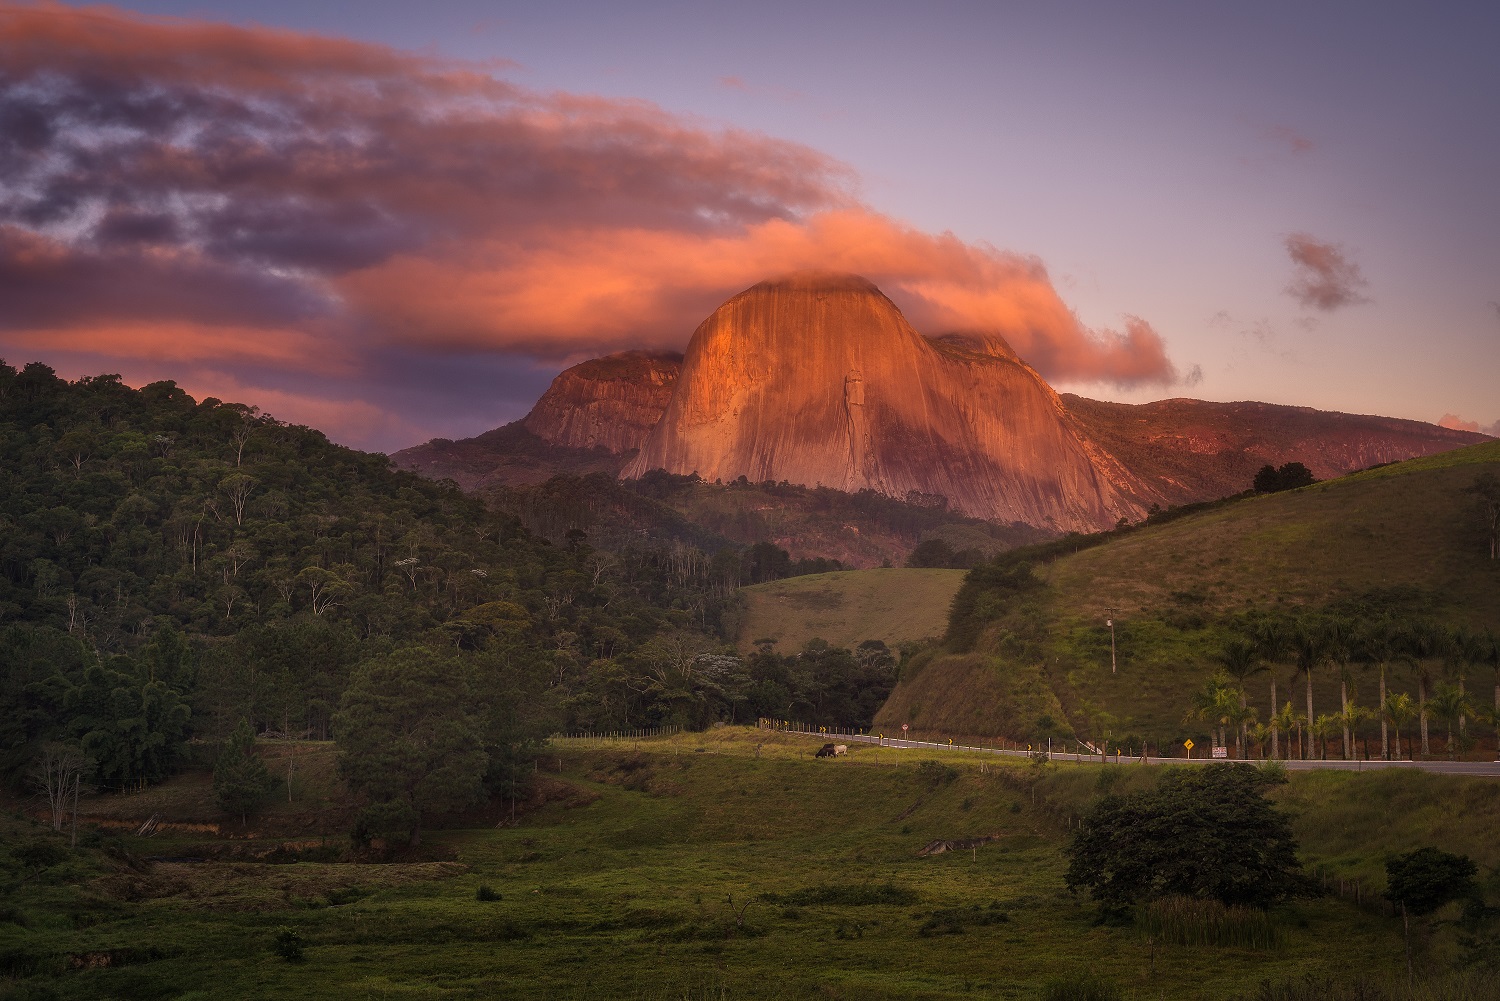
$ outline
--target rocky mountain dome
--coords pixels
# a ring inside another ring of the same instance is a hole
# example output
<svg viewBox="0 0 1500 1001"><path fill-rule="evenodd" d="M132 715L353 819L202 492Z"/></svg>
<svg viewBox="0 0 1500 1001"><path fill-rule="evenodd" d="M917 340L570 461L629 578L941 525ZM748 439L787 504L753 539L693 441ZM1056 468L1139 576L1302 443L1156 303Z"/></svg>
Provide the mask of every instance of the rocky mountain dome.
<svg viewBox="0 0 1500 1001"><path fill-rule="evenodd" d="M941 495L953 509L979 517L1063 530L1105 528L1122 516L1135 520L1154 504L1166 506L1221 497L1245 489L1260 465L1302 461L1320 478L1488 440L1485 436L1414 421L1251 402L1223 403L1178 399L1133 406L1058 395L996 334L920 336L872 282L848 274L804 273L758 284L726 302L700 326L683 355L630 351L584 362L561 373L524 420L459 443L438 439L393 455L398 465L435 477L450 476L468 488L541 482L556 473L606 472L633 478L655 468L716 480L784 481L853 491L865 488L927 504Z"/></svg>
<svg viewBox="0 0 1500 1001"><path fill-rule="evenodd" d="M1135 478L1104 455L1095 455L1074 429L1057 395L998 338L928 340L916 332L893 303L868 281L857 276L804 273L761 283L730 299L699 326L688 345L680 377L663 416L621 475L632 477L656 468L713 479L775 480L854 491L869 488L890 496L942 495L954 509L977 516L1067 530L1095 529L1141 511Z"/></svg>

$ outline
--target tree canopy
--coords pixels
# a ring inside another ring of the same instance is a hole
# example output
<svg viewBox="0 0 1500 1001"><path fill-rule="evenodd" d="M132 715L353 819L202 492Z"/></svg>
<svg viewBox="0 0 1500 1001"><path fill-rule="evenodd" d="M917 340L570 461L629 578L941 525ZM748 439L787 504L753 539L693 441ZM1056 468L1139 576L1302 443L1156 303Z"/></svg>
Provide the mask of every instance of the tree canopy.
<svg viewBox="0 0 1500 1001"><path fill-rule="evenodd" d="M1141 901L1171 895L1214 899L1226 904L1265 906L1302 892L1305 886L1288 817L1265 799L1264 790L1279 780L1247 764L1226 764L1168 770L1154 788L1122 796L1105 796L1090 813L1066 850L1070 861L1065 881L1071 890L1087 889L1105 907L1122 907Z"/></svg>

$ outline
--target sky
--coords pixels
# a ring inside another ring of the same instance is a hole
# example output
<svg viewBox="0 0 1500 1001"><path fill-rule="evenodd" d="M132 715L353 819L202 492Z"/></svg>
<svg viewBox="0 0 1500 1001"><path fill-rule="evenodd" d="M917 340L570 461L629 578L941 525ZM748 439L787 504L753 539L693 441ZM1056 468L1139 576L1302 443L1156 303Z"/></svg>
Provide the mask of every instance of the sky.
<svg viewBox="0 0 1500 1001"><path fill-rule="evenodd" d="M1134 403L1174 396L1281 403L1417 419L1500 434L1500 59L1500 5L1489 3L860 3L654 4L227 0L88 7L0 3L0 356L12 365L41 360L69 378L115 371L133 385L171 378L195 395L248 403L357 447L391 451L434 437L466 437L521 417L566 364L633 346L679 350L717 303L761 279L806 267L858 272L878 282L922 332L998 331L1058 389Z"/></svg>

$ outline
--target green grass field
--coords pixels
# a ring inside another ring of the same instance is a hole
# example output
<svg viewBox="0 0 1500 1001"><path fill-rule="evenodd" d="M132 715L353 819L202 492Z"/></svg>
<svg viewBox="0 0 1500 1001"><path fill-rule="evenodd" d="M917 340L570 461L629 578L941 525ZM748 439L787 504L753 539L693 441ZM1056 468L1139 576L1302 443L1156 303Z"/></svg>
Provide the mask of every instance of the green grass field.
<svg viewBox="0 0 1500 1001"><path fill-rule="evenodd" d="M1287 493L1255 497L1159 525L1147 525L1039 569L1046 586L1039 595L1001 613L973 655L925 657L910 665L876 723L887 727L905 722L932 734L1025 736L1039 731L1039 718L1061 714L1081 733L1089 733L1087 705L1100 706L1114 716L1113 733L1164 740L1207 735L1182 724L1192 694L1212 671L1212 656L1224 638L1218 623L1237 612L1287 610L1319 605L1379 590L1399 590L1416 613L1439 621L1500 631L1500 562L1490 560L1475 500L1464 492L1481 470L1500 470L1500 441L1375 469ZM1318 712L1336 709L1338 682L1328 673L1314 685ZM1359 701L1367 706L1375 701L1376 678L1368 668L1358 678ZM1260 674L1249 688L1264 717L1269 706L1269 679ZM1104 623L1113 609L1119 672L1110 671L1110 634ZM1402 690L1415 690L1409 667L1392 673L1391 683ZM1278 700L1302 699L1283 668ZM1476 668L1469 681L1476 690L1487 690L1497 679Z"/></svg>
<svg viewBox="0 0 1500 1001"><path fill-rule="evenodd" d="M853 648L865 640L880 640L893 649L903 644L941 636L946 628L949 606L967 572L959 570L897 568L850 571L795 577L741 589L746 604L738 644L744 650L763 638L774 640L777 652L794 653L809 640L820 637L835 646Z"/></svg>
<svg viewBox="0 0 1500 1001"><path fill-rule="evenodd" d="M1062 881L1067 830L1107 786L1124 790L1153 780L1159 770L1128 766L1004 764L969 756L855 746L847 758L815 761L813 740L740 728L612 745L562 740L538 759L538 783L551 797L511 827L437 831L426 838L433 860L400 864L165 862L132 870L109 845L30 873L14 861L27 844L50 837L13 819L4 822L8 909L0 914L0 955L8 998L776 998L893 999L1042 998L1048 981L1088 971L1130 998L1230 998L1255 995L1260 985L1311 977L1396 982L1402 973L1399 921L1367 902L1378 853L1427 843L1470 852L1485 865L1492 898L1500 786L1492 781L1417 775L1295 775L1280 797L1297 812L1306 862L1334 875L1364 878L1366 903L1335 895L1283 905L1270 913L1282 941L1274 948L1154 945L1135 926L1099 924L1093 904L1067 894ZM1425 974L1447 969L1471 955L1446 915L1433 935L1422 932L1418 961ZM202 835L172 833L118 842L132 853L174 856L203 851ZM300 936L305 960L287 963L271 947L284 927ZM930 841L994 836L971 850L918 855ZM185 777L170 783L181 817L198 815ZM500 899L476 900L481 885Z"/></svg>

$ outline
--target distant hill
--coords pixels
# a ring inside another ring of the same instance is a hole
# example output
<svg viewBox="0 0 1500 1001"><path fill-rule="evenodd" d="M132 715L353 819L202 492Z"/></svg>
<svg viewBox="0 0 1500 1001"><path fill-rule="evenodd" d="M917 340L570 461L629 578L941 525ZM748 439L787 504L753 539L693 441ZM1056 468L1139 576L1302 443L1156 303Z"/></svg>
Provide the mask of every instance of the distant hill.
<svg viewBox="0 0 1500 1001"><path fill-rule="evenodd" d="M940 637L946 628L949 606L967 573L961 570L899 568L850 571L797 577L741 589L745 607L739 631L739 648L748 649L768 638L777 652L794 653L811 639L824 639L832 645L854 649L867 640L878 640L893 650L905 643Z"/></svg>
<svg viewBox="0 0 1500 1001"><path fill-rule="evenodd" d="M955 642L908 665L876 724L889 727L907 721L915 731L1020 737L1047 731L1088 733L1090 706L1114 716L1113 732L1169 740L1180 736L1191 695L1211 673L1227 619L1238 613L1318 607L1341 601L1356 616L1381 610L1500 632L1500 561L1490 560L1475 497L1465 492L1481 471L1500 471L1500 441L1394 464L1289 492L1238 500L1163 524L1135 528L1036 568L1042 587L1008 596L992 594L975 643ZM1323 707L1337 704L1337 683L1324 671L1314 687ZM1356 680L1361 704L1374 702L1374 677L1363 669ZM1250 690L1264 717L1268 698L1267 677L1251 680ZM1110 673L1110 633L1104 622L1114 616L1119 670ZM1472 685L1494 685L1493 671L1473 667ZM1409 665L1393 672L1392 685L1412 687ZM1295 697L1283 670L1281 700Z"/></svg>

